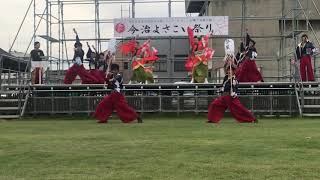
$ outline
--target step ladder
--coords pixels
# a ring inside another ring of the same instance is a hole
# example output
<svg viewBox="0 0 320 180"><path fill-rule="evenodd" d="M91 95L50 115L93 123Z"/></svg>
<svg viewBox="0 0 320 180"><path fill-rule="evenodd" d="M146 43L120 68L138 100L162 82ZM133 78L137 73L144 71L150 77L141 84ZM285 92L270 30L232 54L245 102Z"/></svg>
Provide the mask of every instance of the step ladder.
<svg viewBox="0 0 320 180"><path fill-rule="evenodd" d="M16 119L20 118L23 114L25 110L27 102L29 95L29 88L27 87L8 86L4 87L1 87L0 92L0 119Z"/></svg>
<svg viewBox="0 0 320 180"><path fill-rule="evenodd" d="M305 117L320 117L320 84L311 84L307 85L303 85L303 91L300 92L300 94L299 98L301 106L302 112L302 116Z"/></svg>

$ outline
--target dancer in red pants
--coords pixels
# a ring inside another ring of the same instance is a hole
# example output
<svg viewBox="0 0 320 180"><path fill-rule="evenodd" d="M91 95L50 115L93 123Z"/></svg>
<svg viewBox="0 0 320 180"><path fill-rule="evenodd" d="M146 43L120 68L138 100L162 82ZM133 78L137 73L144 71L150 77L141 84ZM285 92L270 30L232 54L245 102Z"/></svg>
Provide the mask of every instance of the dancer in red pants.
<svg viewBox="0 0 320 180"><path fill-rule="evenodd" d="M237 78L239 82L263 82L263 78L260 72L258 71L257 66L255 60L257 56L257 51L255 47L256 42L255 41L251 39L250 35L247 32L246 41L246 46L244 52L240 55L242 56L238 63L238 68L236 74ZM241 44L241 51L243 51L243 44Z"/></svg>
<svg viewBox="0 0 320 180"><path fill-rule="evenodd" d="M73 59L74 63L67 71L64 79L64 83L67 84L72 84L72 83L76 78L78 74L81 80L82 80L82 84L99 84L99 80L89 73L89 71L87 71L83 65L84 53L83 49L82 48L82 44L80 41L77 31L74 28L73 30L76 35L76 42L74 45L75 49L74 51L74 55Z"/></svg>
<svg viewBox="0 0 320 180"><path fill-rule="evenodd" d="M215 99L210 105L208 111L208 123L217 123L222 119L224 112L228 109L230 110L231 114L238 122L243 123L258 122L254 115L250 112L241 104L237 95L238 82L234 76L235 66L230 67L230 65L226 70L228 74L228 75L225 76L223 84L223 95ZM231 87L231 83L232 81L232 85Z"/></svg>
<svg viewBox="0 0 320 180"><path fill-rule="evenodd" d="M113 75L111 79L109 80L110 84L110 88L114 89L113 90L112 93L107 96L99 103L93 116L98 120L98 123L107 123L108 119L114 110L116 110L116 112L119 117L122 121L124 123L129 123L135 121L133 120L138 120L138 123L142 123L142 119L141 118L132 107L129 106L125 99L124 95L120 92L123 86L122 85L123 79L121 75L119 73L119 66L116 64L112 64L111 67L111 72Z"/></svg>
<svg viewBox="0 0 320 180"><path fill-rule="evenodd" d="M314 45L308 39L308 38L307 34L303 34L301 37L301 42L296 49L296 51L297 59L300 60L300 70L301 80L304 81L313 81L315 80L314 77L311 60L311 56L312 56L315 49Z"/></svg>

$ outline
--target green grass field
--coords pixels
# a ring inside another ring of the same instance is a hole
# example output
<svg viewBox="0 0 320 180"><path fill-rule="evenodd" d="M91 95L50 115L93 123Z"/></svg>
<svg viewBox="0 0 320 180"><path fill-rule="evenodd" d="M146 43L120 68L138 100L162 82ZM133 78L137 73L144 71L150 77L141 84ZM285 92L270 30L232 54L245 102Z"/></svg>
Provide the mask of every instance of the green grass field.
<svg viewBox="0 0 320 180"><path fill-rule="evenodd" d="M33 180L54 179L133 179L141 180L148 179L227 179L282 179L320 179L320 119L260 119L259 124L239 124L231 119L225 119L218 125L205 123L205 117L201 116L197 117L179 118L172 117L168 118L148 116L143 124L123 124L117 119L113 119L107 124L96 124L93 119L44 118L9 121L0 121L0 179L29 179Z"/></svg>

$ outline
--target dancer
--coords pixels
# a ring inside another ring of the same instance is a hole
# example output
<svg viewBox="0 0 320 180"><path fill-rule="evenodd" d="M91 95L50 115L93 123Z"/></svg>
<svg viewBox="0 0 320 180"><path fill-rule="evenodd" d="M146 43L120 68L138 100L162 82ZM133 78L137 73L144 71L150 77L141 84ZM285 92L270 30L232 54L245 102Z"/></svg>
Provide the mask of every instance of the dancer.
<svg viewBox="0 0 320 180"><path fill-rule="evenodd" d="M97 55L97 53L93 51L92 50L88 42L87 43L88 50L86 55L87 59L88 62L89 60L89 68L90 70L95 69L96 69L96 62L98 58Z"/></svg>
<svg viewBox="0 0 320 180"><path fill-rule="evenodd" d="M76 36L76 41L74 45L74 55L73 59L74 63L67 71L64 79L64 83L67 84L72 84L72 83L76 78L78 74L81 80L82 80L82 84L99 84L100 81L94 76L89 73L83 66L84 52L82 48L82 44L80 41L80 39L76 30L77 29L73 29L74 32Z"/></svg>
<svg viewBox="0 0 320 180"><path fill-rule="evenodd" d="M263 82L263 79L261 74L258 70L257 67L255 60L257 56L257 51L255 47L256 42L255 41L251 39L250 35L247 32L246 40L246 44L245 51L243 52L241 58L239 55L239 63L237 73L236 71L237 78L239 81L240 82ZM242 47L243 44L241 44L241 48ZM241 49L243 50L244 49L240 48Z"/></svg>
<svg viewBox="0 0 320 180"><path fill-rule="evenodd" d="M130 41L121 45L120 49L123 54L127 56L130 52L132 56L132 63L131 65L133 72L130 82L132 81L140 83L154 83L153 72L153 64L159 59L157 56L158 51L153 47L151 47L151 40L149 40L145 42L140 46L139 42L134 39Z"/></svg>
<svg viewBox="0 0 320 180"><path fill-rule="evenodd" d="M238 97L237 96L238 86L238 82L234 74L234 72L236 68L234 65L229 64L229 65L226 70L227 74L225 77L223 83L222 94L223 95L213 100L209 107L208 112L208 123L217 123L222 119L224 112L228 109L230 110L231 114L238 122L243 123L258 122L251 112L248 111L241 103Z"/></svg>
<svg viewBox="0 0 320 180"><path fill-rule="evenodd" d="M108 82L110 78L109 75L110 77L109 71L110 73L110 66L115 60L115 54L111 53L110 50L106 50L104 53L100 53L99 55L99 59L97 62L96 68L95 70L91 70L90 73L93 76L98 80L98 84L104 84L104 83L108 84L110 82Z"/></svg>
<svg viewBox="0 0 320 180"><path fill-rule="evenodd" d="M91 49L88 43L88 50L87 57L91 59L88 61L93 62L90 68L90 70L88 73L92 76L97 80L96 84L103 84L107 82L106 78L105 78L107 74L106 72L108 68L108 61L112 61L113 60L115 55L108 50L104 51L103 53L99 53L96 49L92 44L92 48L94 49L94 53ZM94 67L93 70L91 67ZM91 53L91 57L90 55ZM89 54L89 57L88 56Z"/></svg>
<svg viewBox="0 0 320 180"><path fill-rule="evenodd" d="M193 29L190 27L188 27L188 34L189 38L190 50L189 56L185 64L185 67L187 71L191 72L192 78L191 83L208 83L208 61L213 58L212 57L214 53L214 50L208 47L209 39L209 35L203 36L198 37L194 36Z"/></svg>
<svg viewBox="0 0 320 180"><path fill-rule="evenodd" d="M109 79L110 83L108 87L112 89L112 93L108 95L99 103L93 116L98 120L98 123L107 123L110 116L115 109L117 111L116 112L119 117L122 121L124 123L128 123L132 122L137 119L138 123L142 123L142 120L140 116L136 113L134 109L130 107L126 101L124 96L121 92L121 91L123 87L122 82L123 84L123 79L121 75L119 73L119 65L115 64L111 64L111 72L112 76L110 80Z"/></svg>

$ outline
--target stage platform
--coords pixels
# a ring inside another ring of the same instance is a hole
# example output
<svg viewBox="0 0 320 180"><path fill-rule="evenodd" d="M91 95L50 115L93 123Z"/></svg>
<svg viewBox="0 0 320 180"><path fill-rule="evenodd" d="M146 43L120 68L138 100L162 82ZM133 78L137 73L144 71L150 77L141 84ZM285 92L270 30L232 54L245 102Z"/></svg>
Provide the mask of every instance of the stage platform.
<svg viewBox="0 0 320 180"><path fill-rule="evenodd" d="M138 111L144 113L170 112L179 114L187 112L198 113L206 113L209 105L213 99L221 95L221 84L196 84L184 83L172 84L125 84L123 92L126 97L128 102ZM307 114L312 114L319 113L320 98L318 94L320 91L320 83L313 82L301 84L296 84L292 82L282 83L284 82L266 82L262 83L241 83L239 87L239 97L242 103L249 109L257 115L272 116L295 116L299 115L301 110ZM82 85L78 84L70 85L53 84L49 85L20 86L16 85L2 85L2 92L13 92L6 96L2 95L1 99L10 99L22 92L28 95L24 114L28 115L47 114L83 114L90 115L94 110L96 106L103 97L110 92L106 85Z"/></svg>

